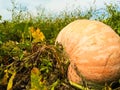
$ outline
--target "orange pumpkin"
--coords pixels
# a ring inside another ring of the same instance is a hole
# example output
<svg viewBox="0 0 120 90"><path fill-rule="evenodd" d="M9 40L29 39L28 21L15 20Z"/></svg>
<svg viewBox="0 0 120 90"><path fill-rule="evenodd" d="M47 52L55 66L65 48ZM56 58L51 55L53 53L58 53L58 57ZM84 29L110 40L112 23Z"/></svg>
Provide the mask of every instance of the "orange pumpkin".
<svg viewBox="0 0 120 90"><path fill-rule="evenodd" d="M88 20L77 20L71 23L61 30L56 39L56 42L61 43L63 46L70 59L70 65L68 69L68 79L73 82L78 83L82 80L80 76L79 74L78 76L78 72L88 81L99 83L101 83L110 82L120 78L120 38L109 26L104 24L104 23L98 21ZM77 72L76 70L75 68L77 68Z"/></svg>

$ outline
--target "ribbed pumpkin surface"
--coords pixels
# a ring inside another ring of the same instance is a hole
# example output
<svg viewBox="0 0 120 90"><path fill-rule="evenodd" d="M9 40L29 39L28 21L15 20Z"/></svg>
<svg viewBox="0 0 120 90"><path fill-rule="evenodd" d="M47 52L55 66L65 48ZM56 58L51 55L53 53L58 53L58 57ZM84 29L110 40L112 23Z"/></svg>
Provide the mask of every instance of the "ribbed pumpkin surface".
<svg viewBox="0 0 120 90"><path fill-rule="evenodd" d="M72 81L78 83L80 80L81 82L81 77L79 76L77 72L78 72L87 80L100 83L109 82L117 79L120 78L120 37L108 26L98 21L86 20L77 20L71 23L61 30L57 37L56 42L61 43L63 46L70 59L70 65L68 69L68 79ZM76 67L78 71L75 70L75 66Z"/></svg>

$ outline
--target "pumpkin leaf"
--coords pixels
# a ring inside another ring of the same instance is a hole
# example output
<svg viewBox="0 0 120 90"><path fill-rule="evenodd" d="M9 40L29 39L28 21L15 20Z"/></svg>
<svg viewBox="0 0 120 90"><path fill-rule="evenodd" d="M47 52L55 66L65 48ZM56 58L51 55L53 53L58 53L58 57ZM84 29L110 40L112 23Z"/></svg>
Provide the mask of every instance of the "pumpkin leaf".
<svg viewBox="0 0 120 90"><path fill-rule="evenodd" d="M13 82L13 80L16 74L16 72L14 72L9 80L7 87L7 90L12 90Z"/></svg>

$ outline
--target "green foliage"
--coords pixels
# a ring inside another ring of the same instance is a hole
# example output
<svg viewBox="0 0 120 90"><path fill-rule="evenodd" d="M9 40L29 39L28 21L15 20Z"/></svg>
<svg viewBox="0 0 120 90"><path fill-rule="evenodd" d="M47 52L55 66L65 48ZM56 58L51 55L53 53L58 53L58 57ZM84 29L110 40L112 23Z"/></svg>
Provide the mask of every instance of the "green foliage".
<svg viewBox="0 0 120 90"><path fill-rule="evenodd" d="M108 18L107 18L104 20L102 21L112 27L116 32L117 33L120 35L120 23L119 25L120 21L120 9L119 11L120 6L119 8L118 5L114 5L110 4L112 5L106 5L107 10L108 14Z"/></svg>
<svg viewBox="0 0 120 90"><path fill-rule="evenodd" d="M14 56L18 56L20 54L21 50L17 45L17 42L12 41L8 41L8 42L2 44L1 49L0 47L1 55L7 55L13 57Z"/></svg>
<svg viewBox="0 0 120 90"><path fill-rule="evenodd" d="M7 74L7 79L8 77L9 82L16 82L12 84L12 85L5 80L4 80L5 78L4 78L2 79L0 84L1 84L5 85L10 84L10 87L8 88L12 87L14 89L22 89L24 85L24 88L28 87L29 89L27 90L33 89L37 90L42 89L53 90L53 88L57 88L61 86L61 87L66 88L71 88L71 86L67 87L63 85L62 84L62 83L67 84L66 80L67 72L67 68L69 64L69 62L63 51L61 46L50 45L42 44L38 43L40 44L35 44L32 49L32 53L28 55L27 56L22 58L21 60L19 59L16 61L11 62L8 66L4 65L0 66L4 69L1 70L5 72L8 71L9 71L9 73L12 74L12 77L9 76L8 73L6 73L2 74L6 77L6 74ZM16 74L13 78L13 73L10 73L10 72L14 72L12 71L16 71L15 74ZM7 83L3 83L3 81L5 82ZM27 77L27 82L26 80ZM30 86L29 84L30 82ZM59 81L60 80L62 81ZM25 83L27 84L24 84Z"/></svg>
<svg viewBox="0 0 120 90"><path fill-rule="evenodd" d="M0 19L1 21L2 17L0 14Z"/></svg>

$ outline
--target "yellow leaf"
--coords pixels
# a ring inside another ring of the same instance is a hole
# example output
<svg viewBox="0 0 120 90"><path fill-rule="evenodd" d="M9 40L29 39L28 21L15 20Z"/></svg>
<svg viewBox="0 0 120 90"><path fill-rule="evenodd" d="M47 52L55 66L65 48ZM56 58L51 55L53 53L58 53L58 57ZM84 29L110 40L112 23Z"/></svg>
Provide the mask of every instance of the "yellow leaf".
<svg viewBox="0 0 120 90"><path fill-rule="evenodd" d="M34 32L34 27L30 27L29 29L31 34L32 33Z"/></svg>
<svg viewBox="0 0 120 90"><path fill-rule="evenodd" d="M43 41L45 38L44 34L41 32L40 33L40 39Z"/></svg>
<svg viewBox="0 0 120 90"><path fill-rule="evenodd" d="M34 43L39 42L40 42L44 40L45 38L44 34L41 32L39 28L38 27L35 31L33 27L31 27L30 30L31 35L33 38L33 42L36 42Z"/></svg>
<svg viewBox="0 0 120 90"><path fill-rule="evenodd" d="M7 80L9 78L8 74L8 70L3 71L5 72L5 74L3 78L1 83L4 85L8 83Z"/></svg>
<svg viewBox="0 0 120 90"><path fill-rule="evenodd" d="M38 28L37 27L36 33L40 34L38 33L40 33L40 29Z"/></svg>
<svg viewBox="0 0 120 90"><path fill-rule="evenodd" d="M31 73L33 73L37 75L41 74L40 73L39 69L35 67L33 67L31 71Z"/></svg>
<svg viewBox="0 0 120 90"><path fill-rule="evenodd" d="M13 80L16 74L16 72L14 72L9 80L7 87L7 90L12 90L13 82Z"/></svg>

